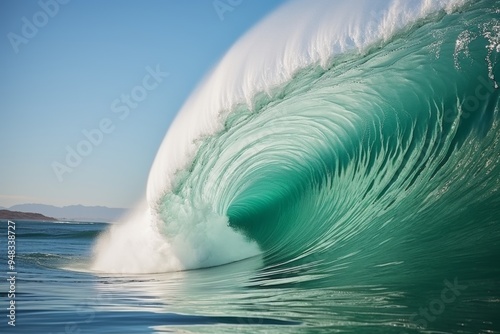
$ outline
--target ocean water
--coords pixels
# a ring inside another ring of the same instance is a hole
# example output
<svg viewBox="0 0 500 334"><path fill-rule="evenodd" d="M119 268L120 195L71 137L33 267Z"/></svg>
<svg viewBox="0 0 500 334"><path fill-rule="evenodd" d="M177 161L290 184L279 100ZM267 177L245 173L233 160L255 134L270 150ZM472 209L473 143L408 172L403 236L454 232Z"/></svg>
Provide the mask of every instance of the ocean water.
<svg viewBox="0 0 500 334"><path fill-rule="evenodd" d="M16 327L7 325L7 297L4 281L2 287L0 333L271 333L498 333L499 290L494 261L491 261L490 275L474 273L481 265L469 265L458 273L449 271L440 278L431 277L427 280L409 279L386 283L382 276L390 274L389 265L358 271L350 276L340 267L319 266L322 257L292 265L266 265L266 259L260 256L219 267L170 273L130 274L110 274L90 272L86 270L95 237L109 226L104 223L56 223L16 221ZM7 224L3 220L0 224L2 239L7 238ZM413 316L419 313L419 308L428 309L428 314ZM2 254L0 258L3 269L8 257ZM378 272L372 279L367 273L372 269ZM448 289L443 298L441 293L451 285L453 289ZM437 270L429 265L428 272Z"/></svg>
<svg viewBox="0 0 500 334"><path fill-rule="evenodd" d="M1 332L44 333L199 333L500 333L500 161L499 102L500 2L488 0L470 1L294 1L263 21L236 44L193 93L170 128L153 163L144 200L117 224L17 222L18 283L16 329L1 323ZM2 241L8 232L2 224Z"/></svg>

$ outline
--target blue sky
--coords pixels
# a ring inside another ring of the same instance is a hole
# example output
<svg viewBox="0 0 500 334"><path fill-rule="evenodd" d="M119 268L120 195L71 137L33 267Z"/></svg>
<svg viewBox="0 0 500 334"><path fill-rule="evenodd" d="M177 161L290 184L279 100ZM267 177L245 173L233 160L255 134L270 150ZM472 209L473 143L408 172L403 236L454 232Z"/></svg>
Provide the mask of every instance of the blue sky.
<svg viewBox="0 0 500 334"><path fill-rule="evenodd" d="M247 0L200 0L194 1L170 0L125 1L115 0L45 0L35 1L3 0L0 4L0 151L0 206L6 207L20 203L103 205L115 207L130 207L143 195L149 170L157 150L173 118L198 83L240 36L284 1L280 0L253 1Z"/></svg>

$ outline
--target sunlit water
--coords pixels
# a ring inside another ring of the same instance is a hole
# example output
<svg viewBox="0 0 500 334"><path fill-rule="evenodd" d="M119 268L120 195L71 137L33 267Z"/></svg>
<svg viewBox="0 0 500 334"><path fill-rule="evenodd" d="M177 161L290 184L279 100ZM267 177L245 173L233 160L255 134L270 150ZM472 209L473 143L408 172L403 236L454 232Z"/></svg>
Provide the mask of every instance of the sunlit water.
<svg viewBox="0 0 500 334"><path fill-rule="evenodd" d="M265 267L262 259L258 257L220 267L182 272L133 275L102 275L81 271L87 267L92 243L107 224L92 223L64 224L17 221L17 245L16 328L8 326L5 308L6 295L2 294L2 320L0 327L1 333L160 333L167 332L190 333L331 333L336 331L355 333L419 333L430 331L445 333L495 333L499 331L498 317L500 289L496 278L474 280L458 277L458 295L448 291L442 300L442 292L447 286L446 280L454 284L455 276L436 278L416 285L411 280L388 284L373 283L368 271L360 272L358 277L347 280L341 277L325 280L323 270L312 264L272 267ZM428 309L429 320L418 314L420 308ZM1 237L6 238L6 224L1 222ZM5 263L6 257L2 251L0 260Z"/></svg>

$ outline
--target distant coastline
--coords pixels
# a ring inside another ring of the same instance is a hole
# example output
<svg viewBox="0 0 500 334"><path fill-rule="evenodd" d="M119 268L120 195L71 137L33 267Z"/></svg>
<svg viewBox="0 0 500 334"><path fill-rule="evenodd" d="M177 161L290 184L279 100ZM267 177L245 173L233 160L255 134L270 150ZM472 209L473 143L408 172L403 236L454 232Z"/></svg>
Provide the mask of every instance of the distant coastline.
<svg viewBox="0 0 500 334"><path fill-rule="evenodd" d="M39 213L25 212L14 211L6 210L2 209L1 211L0 209L0 219L7 220L5 219L18 220L27 220L48 221L58 221L58 219L52 217L48 217Z"/></svg>
<svg viewBox="0 0 500 334"><path fill-rule="evenodd" d="M8 210L13 212L28 213L37 213L56 221L67 221L90 222L115 222L125 215L127 209L123 208L113 208L102 206L71 205L62 207L42 204L28 203L26 204L17 204L10 207L0 207L0 210Z"/></svg>

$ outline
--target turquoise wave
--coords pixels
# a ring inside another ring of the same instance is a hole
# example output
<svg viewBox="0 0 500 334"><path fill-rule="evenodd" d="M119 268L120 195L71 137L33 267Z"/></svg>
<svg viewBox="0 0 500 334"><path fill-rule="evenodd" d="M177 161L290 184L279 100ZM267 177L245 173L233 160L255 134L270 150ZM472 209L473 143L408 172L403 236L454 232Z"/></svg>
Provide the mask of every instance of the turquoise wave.
<svg viewBox="0 0 500 334"><path fill-rule="evenodd" d="M500 51L500 1L483 0L409 0L303 1L288 3L242 38L227 54L185 104L169 130L153 164L144 201L120 223L114 224L97 239L89 269L100 278L96 289L128 291L143 307L159 301L160 311L207 317L218 326L203 328L204 321L185 328L196 332L295 333L499 333L500 269L500 100L498 55ZM71 270L87 270L78 257ZM86 233L73 235L74 239L94 237ZM172 330L159 325L155 330ZM117 273L118 280L107 281Z"/></svg>
<svg viewBox="0 0 500 334"><path fill-rule="evenodd" d="M499 3L495 1L416 1L404 2L380 0L348 4L344 2L329 2L307 5L296 2L261 24L263 32L297 12L307 19L294 21L299 28L284 40L268 41L272 36L260 41L258 28L236 45L187 103L170 129L158 154L149 179L147 201L123 223L113 227L96 243L93 269L110 272L162 272L215 266L258 255L262 256L265 268L284 267L292 271L306 268L313 273L348 280L357 275L387 281L436 279L455 274L461 277L498 277L494 256L500 253L500 196L498 53L500 49ZM277 44L276 50L260 50L257 45ZM306 17L319 17L315 27ZM335 11L323 10L330 5ZM301 280L317 279L316 275Z"/></svg>
<svg viewBox="0 0 500 334"><path fill-rule="evenodd" d="M200 138L196 154L188 168L177 173L174 187L160 198L156 211L166 225L179 217L179 203L189 203L191 207L209 206L208 212L227 218L231 227L259 245L267 266L314 264L319 272L349 272L349 278L370 268L371 280L390 280L459 274L497 276L496 255L500 254L500 205L499 90L497 85L499 40L498 2L480 1L466 5L452 14L439 12L420 20L400 31L389 40L376 42L363 52L348 52L331 58L327 66L314 64L300 70L288 81L266 93L256 94L250 106L242 103L222 114L223 128L215 134ZM173 234L172 226L165 226L164 234Z"/></svg>
<svg viewBox="0 0 500 334"><path fill-rule="evenodd" d="M154 162L145 199L122 223L115 224L97 240L90 269L101 274L156 274L160 285L140 292L139 296L156 296L181 314L237 315L243 332L329 333L333 331L364 333L462 333L497 332L500 294L498 257L500 250L500 100L498 55L500 51L500 2L451 0L427 1L360 0L356 1L292 2L270 17L234 46L185 105L170 128ZM290 322L281 329L267 327L274 318ZM211 331L235 331L220 326Z"/></svg>

